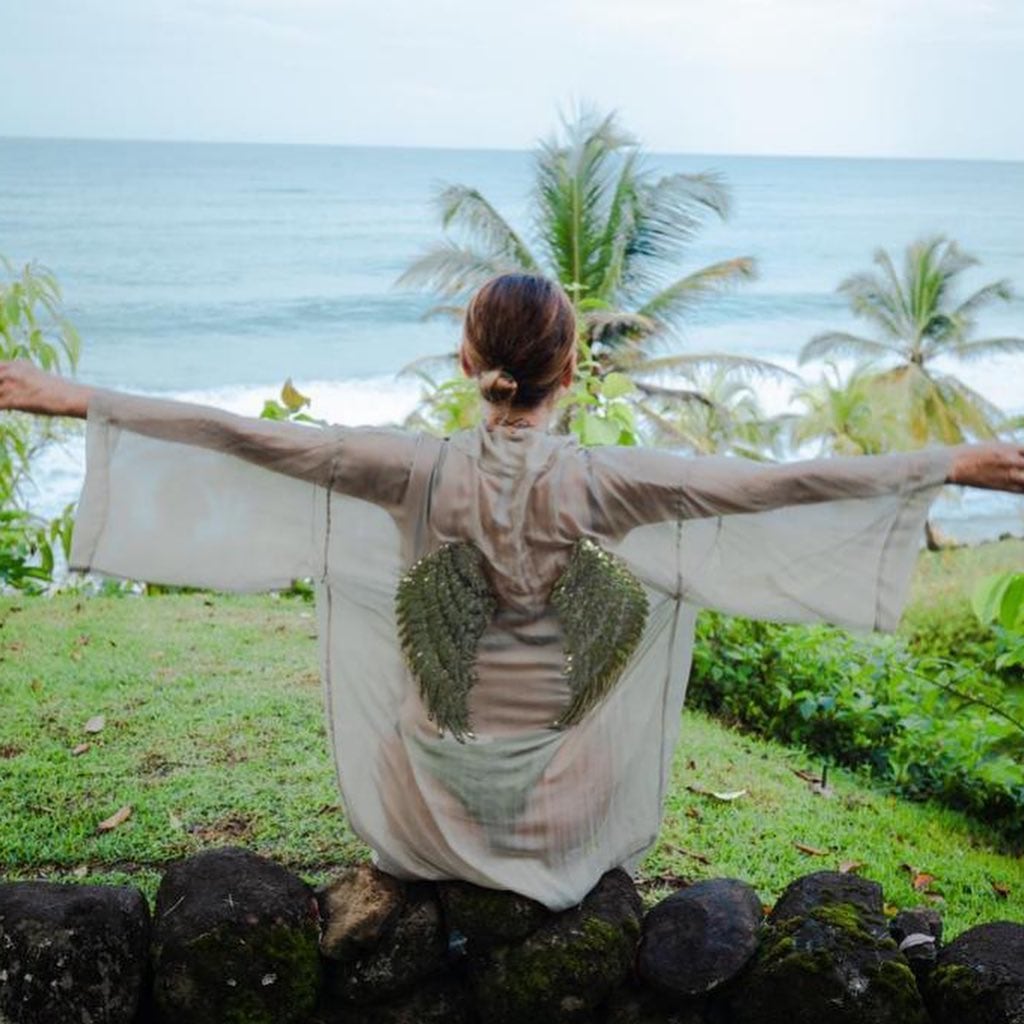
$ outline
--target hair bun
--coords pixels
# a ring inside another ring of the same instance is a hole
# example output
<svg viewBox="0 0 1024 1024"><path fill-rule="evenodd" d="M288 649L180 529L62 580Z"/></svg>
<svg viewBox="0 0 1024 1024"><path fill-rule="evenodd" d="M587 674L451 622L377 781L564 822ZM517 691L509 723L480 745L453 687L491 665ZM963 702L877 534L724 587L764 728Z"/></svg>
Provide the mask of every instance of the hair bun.
<svg viewBox="0 0 1024 1024"><path fill-rule="evenodd" d="M503 369L491 369L479 374L479 387L481 395L485 401L494 404L503 404L510 403L514 398L518 389L518 382L509 372Z"/></svg>

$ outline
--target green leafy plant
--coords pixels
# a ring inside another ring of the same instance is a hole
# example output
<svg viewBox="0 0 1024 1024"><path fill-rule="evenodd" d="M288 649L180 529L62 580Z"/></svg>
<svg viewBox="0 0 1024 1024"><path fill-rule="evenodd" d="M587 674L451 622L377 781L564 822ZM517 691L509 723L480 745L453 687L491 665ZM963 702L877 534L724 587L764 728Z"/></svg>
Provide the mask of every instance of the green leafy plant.
<svg viewBox="0 0 1024 1024"><path fill-rule="evenodd" d="M1002 669L1024 667L1024 573L1014 572L1003 572L983 579L977 586L972 597L972 607L979 621L992 627L1002 648L996 659L996 667Z"/></svg>
<svg viewBox="0 0 1024 1024"><path fill-rule="evenodd" d="M30 478L32 462L45 446L67 435L69 428L61 421L7 412L0 415L0 584L23 590L38 590L52 582L58 554L62 552L66 558L70 548L71 524L70 507L49 523L26 508L24 489ZM49 372L72 373L77 366L80 352L80 339L64 312L59 284L51 272L33 262L18 268L0 256L0 360L29 360Z"/></svg>
<svg viewBox="0 0 1024 1024"><path fill-rule="evenodd" d="M689 703L761 734L790 743L798 743L842 765L864 768L912 799L933 798L972 813L1003 831L1012 842L1024 842L1024 702L1019 689L975 661L916 656L901 637L857 637L830 627L782 626L705 613L699 620Z"/></svg>
<svg viewBox="0 0 1024 1024"><path fill-rule="evenodd" d="M314 417L305 411L311 405L311 399L297 390L289 377L283 385L278 398L265 400L259 418L282 421L303 422L322 426L326 425L326 421Z"/></svg>

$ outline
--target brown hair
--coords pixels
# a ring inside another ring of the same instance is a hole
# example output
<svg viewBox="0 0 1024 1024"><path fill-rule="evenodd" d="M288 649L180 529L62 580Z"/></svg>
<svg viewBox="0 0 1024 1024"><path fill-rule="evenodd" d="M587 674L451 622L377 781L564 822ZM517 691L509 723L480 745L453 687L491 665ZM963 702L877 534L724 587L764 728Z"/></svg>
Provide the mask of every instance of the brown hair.
<svg viewBox="0 0 1024 1024"><path fill-rule="evenodd" d="M481 286L471 298L465 313L463 343L472 374L478 377L482 398L491 403L527 409L537 406L554 391L573 356L576 344L576 324L573 306L561 286L538 274L507 273L494 277Z"/></svg>

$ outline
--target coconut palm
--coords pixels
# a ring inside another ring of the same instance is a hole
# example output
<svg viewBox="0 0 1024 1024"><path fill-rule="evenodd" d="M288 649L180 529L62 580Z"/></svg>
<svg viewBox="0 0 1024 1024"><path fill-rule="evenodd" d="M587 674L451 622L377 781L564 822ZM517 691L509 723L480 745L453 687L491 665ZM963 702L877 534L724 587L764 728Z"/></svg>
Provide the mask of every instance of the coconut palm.
<svg viewBox="0 0 1024 1024"><path fill-rule="evenodd" d="M795 445L816 444L822 454L854 455L882 453L887 450L888 440L895 431L892 416L873 389L877 373L867 363L856 366L844 380L835 362L829 361L826 370L818 382L802 386L794 392L793 398L805 410L793 418L790 433Z"/></svg>
<svg viewBox="0 0 1024 1024"><path fill-rule="evenodd" d="M685 369L684 381L692 386L687 393L675 388L661 388L656 385L643 385L637 404L638 410L652 426L652 441L684 447L698 455L719 454L734 454L753 459L762 459L778 456L784 418L766 416L746 375L729 365L715 367L703 366Z"/></svg>
<svg viewBox="0 0 1024 1024"><path fill-rule="evenodd" d="M435 198L446 238L430 247L401 275L398 284L431 290L441 302L431 311L459 315L470 293L492 275L512 271L542 272L560 281L573 300L580 319L582 337L601 372L624 370L633 374L658 373L709 360L708 356L656 354L655 344L669 340L696 304L753 276L756 268L750 257L732 258L679 275L679 264L693 238L708 218L725 218L729 211L729 194L723 181L712 173L657 175L648 167L636 141L621 128L614 113L603 116L585 108L571 121L563 121L563 134L540 144L536 157L529 236L513 227L478 190L466 185L445 185ZM724 355L715 361L749 369L763 369L765 363Z"/></svg>
<svg viewBox="0 0 1024 1024"><path fill-rule="evenodd" d="M915 242L906 249L901 275L888 252L880 248L873 258L878 270L854 274L842 282L838 290L846 296L853 314L874 326L873 338L831 330L815 337L801 350L801 363L825 356L848 356L890 364L869 380L872 391L899 413L901 436L893 438L894 447L919 447L931 441L958 443L969 437L994 437L1001 419L1001 411L957 377L937 370L936 361L942 357L967 361L1024 350L1024 337L973 338L978 314L988 306L1013 298L1010 283L1004 280L988 283L960 301L954 295L959 276L979 261L963 252L954 241L936 237Z"/></svg>

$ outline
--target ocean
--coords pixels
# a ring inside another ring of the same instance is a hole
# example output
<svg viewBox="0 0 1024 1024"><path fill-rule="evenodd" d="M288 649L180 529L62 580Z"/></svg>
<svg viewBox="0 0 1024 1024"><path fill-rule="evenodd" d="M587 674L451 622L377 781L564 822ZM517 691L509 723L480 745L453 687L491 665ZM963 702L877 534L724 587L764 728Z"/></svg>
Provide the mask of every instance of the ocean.
<svg viewBox="0 0 1024 1024"><path fill-rule="evenodd" d="M416 357L452 351L459 338L456 323L424 317L431 298L394 287L399 274L441 231L432 198L440 182L473 184L528 237L532 153L515 151L0 139L0 253L16 263L37 260L58 274L68 313L84 338L79 377L88 383L205 402L254 415L289 375L312 399L315 414L342 423L398 422L412 409L420 392L415 377L395 375ZM795 368L797 351L814 333L827 328L858 330L835 286L849 273L870 267L872 252L881 245L898 252L918 237L944 233L982 262L965 276L965 288L1005 276L1024 293L1024 163L927 161L648 154L657 172L717 170L731 186L734 207L728 222L707 224L679 266L679 274L731 256L754 256L760 267L757 281L704 304L666 349L756 355ZM970 541L1024 530L1024 501L1008 496L967 492L941 500L937 518L951 536ZM51 514L78 495L84 467L80 439L40 458L30 501L40 514ZM1024 357L1008 357L956 368L966 381L1007 411L1024 411ZM984 336L1024 335L1024 298L988 312L979 329ZM769 412L788 407L790 387L758 385ZM811 380L821 371L812 365L800 371Z"/></svg>

